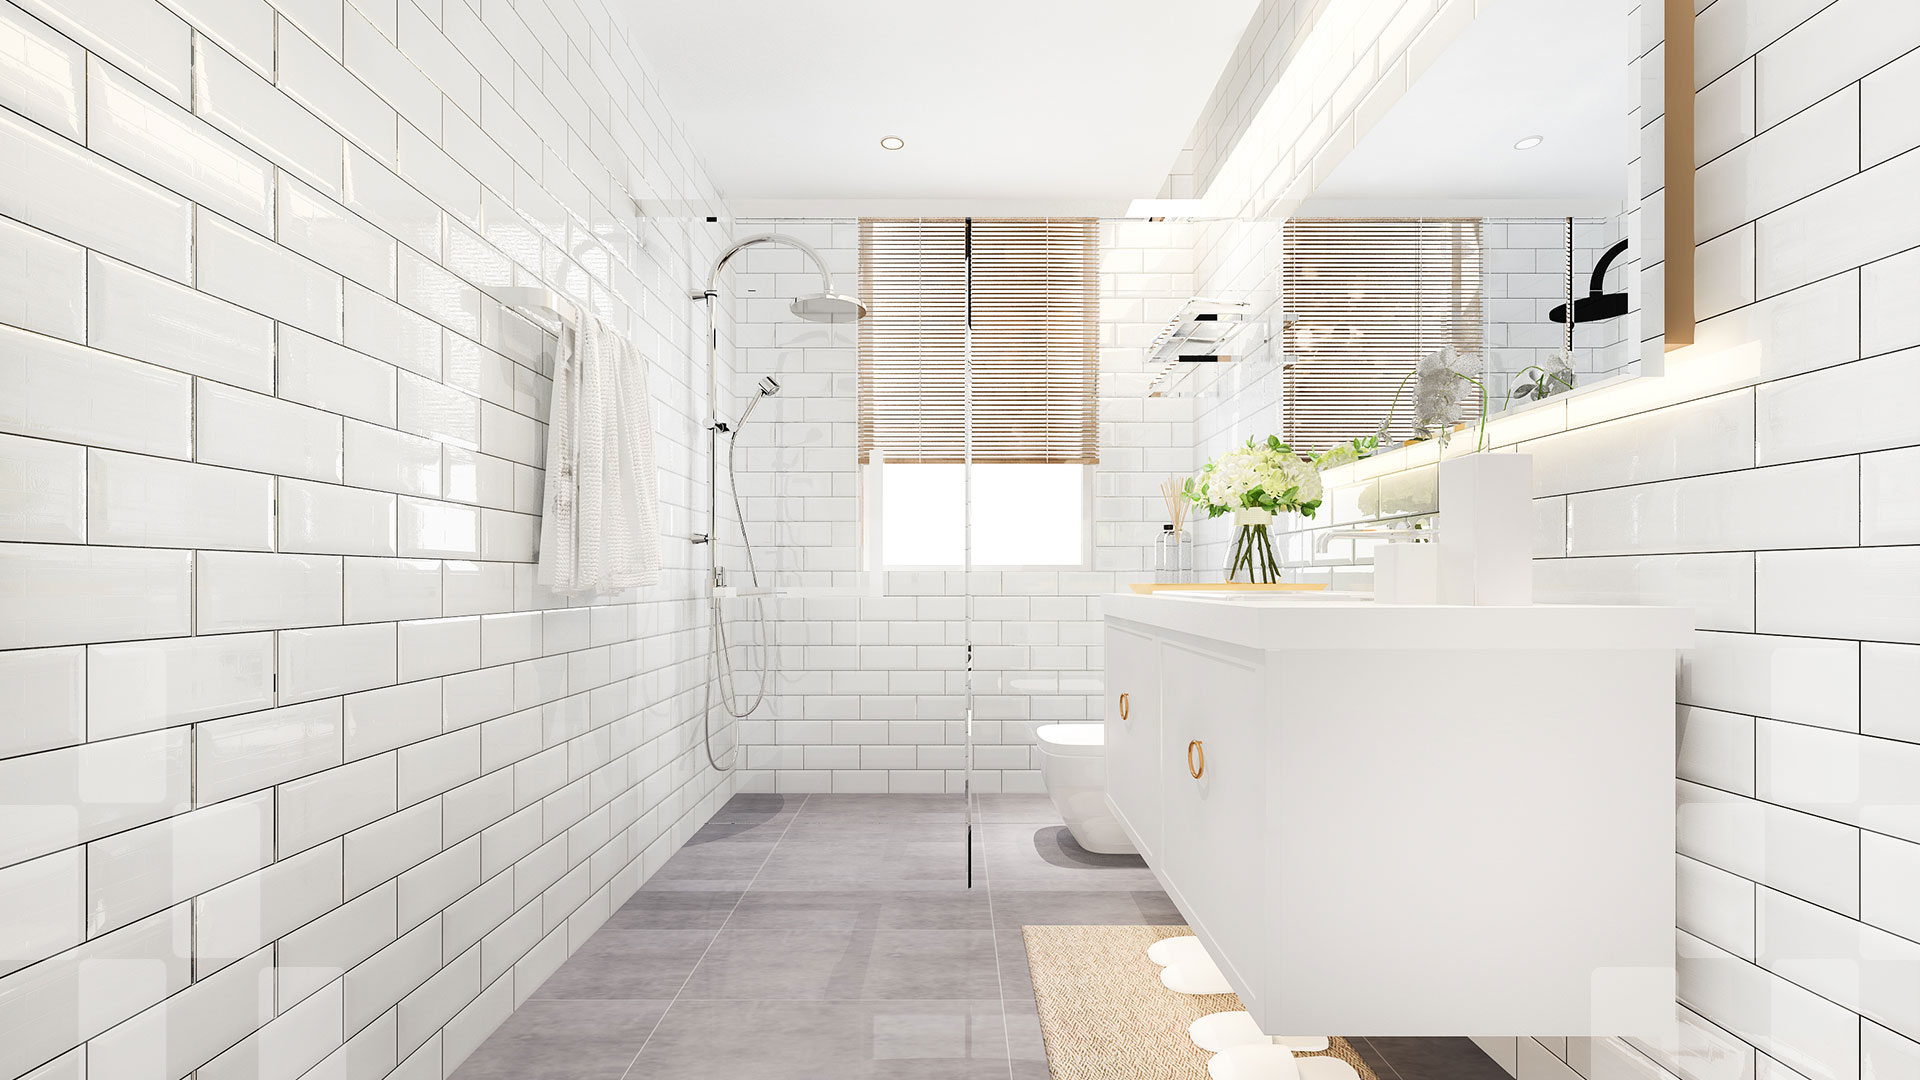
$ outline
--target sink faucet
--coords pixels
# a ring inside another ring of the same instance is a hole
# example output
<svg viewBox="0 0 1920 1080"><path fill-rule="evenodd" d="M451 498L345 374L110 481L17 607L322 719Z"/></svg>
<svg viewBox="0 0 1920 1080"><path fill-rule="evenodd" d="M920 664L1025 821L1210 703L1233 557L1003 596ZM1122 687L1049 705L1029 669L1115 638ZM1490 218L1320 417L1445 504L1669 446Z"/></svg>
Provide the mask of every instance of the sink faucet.
<svg viewBox="0 0 1920 1080"><path fill-rule="evenodd" d="M1316 541L1315 550L1317 554L1326 554L1331 542L1338 539L1376 539L1419 538L1432 540L1437 538L1437 530L1433 528L1421 529L1355 529L1333 530L1320 534Z"/></svg>

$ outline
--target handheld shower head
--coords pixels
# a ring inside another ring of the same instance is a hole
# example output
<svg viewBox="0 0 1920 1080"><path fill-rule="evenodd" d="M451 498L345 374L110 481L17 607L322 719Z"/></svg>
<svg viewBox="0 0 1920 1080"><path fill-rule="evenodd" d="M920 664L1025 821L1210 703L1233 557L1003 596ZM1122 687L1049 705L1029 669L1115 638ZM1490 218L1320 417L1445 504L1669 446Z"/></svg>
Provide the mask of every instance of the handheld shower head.
<svg viewBox="0 0 1920 1080"><path fill-rule="evenodd" d="M761 401L778 393L781 388L780 383L769 375L759 380L756 387L757 392L749 400L741 415L733 426L733 434L736 439L738 432L743 429L754 410Z"/></svg>
<svg viewBox="0 0 1920 1080"><path fill-rule="evenodd" d="M778 393L781 388L780 383L770 376L760 379L758 385L758 391L763 396L771 396Z"/></svg>

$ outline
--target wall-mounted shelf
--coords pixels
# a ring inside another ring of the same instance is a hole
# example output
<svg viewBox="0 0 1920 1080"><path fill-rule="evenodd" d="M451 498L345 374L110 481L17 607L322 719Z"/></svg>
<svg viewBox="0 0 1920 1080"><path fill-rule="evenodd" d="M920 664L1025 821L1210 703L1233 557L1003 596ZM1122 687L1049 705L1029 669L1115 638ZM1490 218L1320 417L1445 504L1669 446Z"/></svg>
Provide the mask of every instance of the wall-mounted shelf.
<svg viewBox="0 0 1920 1080"><path fill-rule="evenodd" d="M1199 365L1232 361L1229 343L1247 326L1248 306L1245 302L1193 296L1156 336L1149 350L1148 363L1151 378L1148 389L1149 396L1163 396L1177 389Z"/></svg>

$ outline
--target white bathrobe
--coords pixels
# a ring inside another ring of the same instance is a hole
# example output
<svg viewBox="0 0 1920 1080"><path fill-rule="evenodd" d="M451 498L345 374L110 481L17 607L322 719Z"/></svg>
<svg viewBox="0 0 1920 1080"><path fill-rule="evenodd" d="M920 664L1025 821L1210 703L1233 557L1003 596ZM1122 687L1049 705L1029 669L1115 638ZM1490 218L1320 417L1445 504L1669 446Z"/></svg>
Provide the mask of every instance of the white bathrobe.
<svg viewBox="0 0 1920 1080"><path fill-rule="evenodd" d="M563 594L610 591L657 583L661 570L658 497L647 362L634 345L608 324L583 311L577 328L563 329L556 358L551 405L537 581Z"/></svg>

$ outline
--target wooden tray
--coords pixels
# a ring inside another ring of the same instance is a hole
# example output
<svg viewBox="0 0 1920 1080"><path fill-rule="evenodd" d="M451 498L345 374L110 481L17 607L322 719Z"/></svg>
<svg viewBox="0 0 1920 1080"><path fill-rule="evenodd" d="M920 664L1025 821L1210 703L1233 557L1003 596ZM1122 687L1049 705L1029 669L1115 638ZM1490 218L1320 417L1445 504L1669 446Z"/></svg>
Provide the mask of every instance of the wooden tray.
<svg viewBox="0 0 1920 1080"><path fill-rule="evenodd" d="M1220 583L1130 583L1130 587L1135 593L1145 595L1161 591L1242 591L1246 592L1323 591L1328 587L1326 583L1308 583L1288 582L1265 584L1224 582Z"/></svg>

